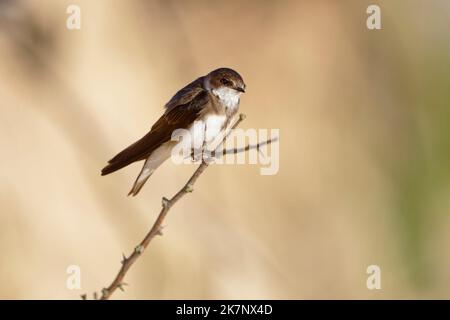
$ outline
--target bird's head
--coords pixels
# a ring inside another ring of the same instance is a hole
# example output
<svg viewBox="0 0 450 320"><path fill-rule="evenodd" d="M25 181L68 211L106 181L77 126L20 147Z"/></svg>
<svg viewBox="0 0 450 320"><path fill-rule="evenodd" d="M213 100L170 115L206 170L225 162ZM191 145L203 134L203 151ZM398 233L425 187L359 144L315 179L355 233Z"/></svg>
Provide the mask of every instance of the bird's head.
<svg viewBox="0 0 450 320"><path fill-rule="evenodd" d="M215 70L211 72L205 77L204 84L205 88L213 93L221 102L225 107L235 111L238 108L241 94L245 92L246 86L241 76L235 71L231 69L227 68L221 68Z"/></svg>
<svg viewBox="0 0 450 320"><path fill-rule="evenodd" d="M240 74L233 70L228 68L219 68L209 73L205 78L205 84L206 88L213 91L222 90L228 91L233 90L235 94L239 95L245 92L246 86Z"/></svg>

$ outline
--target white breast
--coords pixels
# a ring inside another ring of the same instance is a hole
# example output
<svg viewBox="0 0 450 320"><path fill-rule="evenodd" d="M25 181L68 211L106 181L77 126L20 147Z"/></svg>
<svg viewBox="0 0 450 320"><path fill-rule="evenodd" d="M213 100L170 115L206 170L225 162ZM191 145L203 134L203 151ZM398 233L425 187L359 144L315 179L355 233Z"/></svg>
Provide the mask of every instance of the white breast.
<svg viewBox="0 0 450 320"><path fill-rule="evenodd" d="M216 95L225 106L225 107L229 108L233 110L237 108L238 109L241 92L236 91L236 90L224 87L223 88L215 89L212 90L213 94Z"/></svg>
<svg viewBox="0 0 450 320"><path fill-rule="evenodd" d="M199 149L203 146L203 142L205 138L207 143L211 142L221 133L223 128L226 121L226 115L211 115L202 120L195 121L193 125L188 129L190 130L186 133L190 135L187 139L183 139L186 143L190 143L195 149Z"/></svg>
<svg viewBox="0 0 450 320"><path fill-rule="evenodd" d="M210 142L216 138L221 132L223 128L226 121L226 116L224 115L211 115L206 118L206 142Z"/></svg>

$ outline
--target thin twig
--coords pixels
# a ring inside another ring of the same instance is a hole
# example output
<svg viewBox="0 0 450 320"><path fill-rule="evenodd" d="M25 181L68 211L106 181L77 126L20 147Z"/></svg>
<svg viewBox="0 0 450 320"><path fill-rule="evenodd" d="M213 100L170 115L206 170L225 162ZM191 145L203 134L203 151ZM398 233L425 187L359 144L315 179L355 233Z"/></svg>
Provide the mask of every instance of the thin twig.
<svg viewBox="0 0 450 320"><path fill-rule="evenodd" d="M193 187L197 180L209 165L209 162L202 160L202 162L184 186L170 199L163 197L162 202L162 208L157 218L152 227L143 240L135 248L133 252L129 257L123 256L121 268L110 286L102 290L101 300L108 300L111 296L118 288L122 290L125 284L123 281L129 269L142 254L155 236L162 235L162 224L169 211L172 206L186 194L193 191ZM234 129L245 119L245 115L240 114L238 119L227 134L224 139L225 140L231 132ZM254 148L259 148L259 146L248 146L241 151L245 151ZM236 153L240 152L239 149L230 149L229 153ZM264 143L269 144L274 140L269 140Z"/></svg>
<svg viewBox="0 0 450 320"><path fill-rule="evenodd" d="M275 137L258 143L253 145L248 145L242 148L235 148L225 149L220 152L222 153L218 153L217 151L212 152L212 155L214 158L222 156L229 154L235 154L245 152L247 151L256 149L256 150L260 151L261 147L265 146L278 141L278 137Z"/></svg>

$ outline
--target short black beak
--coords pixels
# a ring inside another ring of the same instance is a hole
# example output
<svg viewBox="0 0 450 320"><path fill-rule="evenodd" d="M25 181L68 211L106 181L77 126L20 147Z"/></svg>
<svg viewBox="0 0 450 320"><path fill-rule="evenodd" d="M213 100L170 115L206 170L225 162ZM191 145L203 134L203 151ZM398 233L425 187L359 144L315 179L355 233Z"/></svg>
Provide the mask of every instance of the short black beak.
<svg viewBox="0 0 450 320"><path fill-rule="evenodd" d="M236 90L240 92L245 93L245 88L241 87L237 87Z"/></svg>

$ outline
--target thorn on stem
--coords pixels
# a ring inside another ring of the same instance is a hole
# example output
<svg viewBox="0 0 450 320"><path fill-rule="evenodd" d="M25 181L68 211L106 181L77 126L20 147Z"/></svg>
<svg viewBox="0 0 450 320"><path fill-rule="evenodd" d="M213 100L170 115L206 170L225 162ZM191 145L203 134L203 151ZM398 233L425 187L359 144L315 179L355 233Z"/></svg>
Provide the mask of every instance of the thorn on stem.
<svg viewBox="0 0 450 320"><path fill-rule="evenodd" d="M162 231L164 227L165 226L160 226L156 232L155 235L163 236L163 232Z"/></svg>
<svg viewBox="0 0 450 320"><path fill-rule="evenodd" d="M186 193L190 193L194 191L192 184L187 184L185 187L185 191Z"/></svg>
<svg viewBox="0 0 450 320"><path fill-rule="evenodd" d="M169 203L169 199L168 199L165 197L163 197L162 200L162 205L165 209L167 207Z"/></svg>
<svg viewBox="0 0 450 320"><path fill-rule="evenodd" d="M239 120L242 121L246 119L246 115L241 113L239 116Z"/></svg>
<svg viewBox="0 0 450 320"><path fill-rule="evenodd" d="M103 288L102 291L102 295L104 296L108 296L109 292L109 290L105 288Z"/></svg>
<svg viewBox="0 0 450 320"><path fill-rule="evenodd" d="M123 252L122 255L122 259L121 263L124 264L125 264L128 259L127 258L125 254Z"/></svg>
<svg viewBox="0 0 450 320"><path fill-rule="evenodd" d="M144 249L145 248L141 245L138 245L137 247L136 245L135 252L139 254L143 253Z"/></svg>
<svg viewBox="0 0 450 320"><path fill-rule="evenodd" d="M118 283L118 287L121 291L125 291L124 288L124 286L127 286L128 284L124 282L123 282L119 284Z"/></svg>

